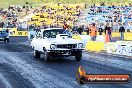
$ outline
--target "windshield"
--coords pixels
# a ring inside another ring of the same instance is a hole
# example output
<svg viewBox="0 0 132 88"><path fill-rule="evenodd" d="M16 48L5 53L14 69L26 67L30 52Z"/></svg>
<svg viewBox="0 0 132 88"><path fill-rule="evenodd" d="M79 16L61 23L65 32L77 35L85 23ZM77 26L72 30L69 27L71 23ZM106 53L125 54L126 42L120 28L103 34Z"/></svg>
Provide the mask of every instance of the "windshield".
<svg viewBox="0 0 132 88"><path fill-rule="evenodd" d="M71 32L69 30L63 29L53 29L51 30L45 30L43 33L44 37L51 38L56 38L56 35L61 34L67 34L69 38L70 36L71 38Z"/></svg>

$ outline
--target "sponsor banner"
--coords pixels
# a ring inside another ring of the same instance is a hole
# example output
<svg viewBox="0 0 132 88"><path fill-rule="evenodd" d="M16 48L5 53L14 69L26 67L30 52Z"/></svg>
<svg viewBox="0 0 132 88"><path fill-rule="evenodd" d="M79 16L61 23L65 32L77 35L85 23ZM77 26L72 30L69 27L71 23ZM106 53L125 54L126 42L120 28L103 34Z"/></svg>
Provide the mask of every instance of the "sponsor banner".
<svg viewBox="0 0 132 88"><path fill-rule="evenodd" d="M108 53L113 53L113 55L116 51L115 45L114 42L109 42L105 44L105 49L107 52Z"/></svg>
<svg viewBox="0 0 132 88"><path fill-rule="evenodd" d="M28 36L28 31L15 31L9 36Z"/></svg>
<svg viewBox="0 0 132 88"><path fill-rule="evenodd" d="M121 55L132 56L132 41L119 41L115 42L111 43L111 42L106 44L105 47L107 53L117 54Z"/></svg>
<svg viewBox="0 0 132 88"><path fill-rule="evenodd" d="M126 74L87 74L82 66L80 66L77 71L76 76L76 81L80 84L82 85L83 84L89 83L87 84L92 83L104 83L102 84L107 83L130 83L131 80L130 77L131 79L130 75Z"/></svg>

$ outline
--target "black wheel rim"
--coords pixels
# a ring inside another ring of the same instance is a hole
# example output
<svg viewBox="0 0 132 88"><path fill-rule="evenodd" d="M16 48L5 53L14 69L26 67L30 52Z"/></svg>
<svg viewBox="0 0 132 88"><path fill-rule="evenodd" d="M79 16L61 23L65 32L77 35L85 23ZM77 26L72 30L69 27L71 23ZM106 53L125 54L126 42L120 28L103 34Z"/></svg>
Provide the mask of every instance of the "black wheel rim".
<svg viewBox="0 0 132 88"><path fill-rule="evenodd" d="M47 51L44 51L44 58L46 62L47 60Z"/></svg>

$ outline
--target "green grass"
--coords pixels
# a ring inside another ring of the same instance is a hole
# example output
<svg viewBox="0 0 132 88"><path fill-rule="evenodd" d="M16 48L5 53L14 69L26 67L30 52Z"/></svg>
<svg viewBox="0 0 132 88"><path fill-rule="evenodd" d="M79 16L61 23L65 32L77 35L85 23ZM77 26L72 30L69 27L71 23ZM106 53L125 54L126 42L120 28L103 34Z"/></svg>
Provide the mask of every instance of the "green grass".
<svg viewBox="0 0 132 88"><path fill-rule="evenodd" d="M95 3L104 2L108 4L114 3L117 4L118 3L119 5L119 3L124 5L125 4L132 3L132 0L0 0L0 8L6 8L10 5L26 5L26 2L30 2L29 3L28 5L31 6L31 5L37 7L41 6L40 5L40 4L47 3L52 3L50 2L58 3L56 2L65 3L85 3L90 4Z"/></svg>

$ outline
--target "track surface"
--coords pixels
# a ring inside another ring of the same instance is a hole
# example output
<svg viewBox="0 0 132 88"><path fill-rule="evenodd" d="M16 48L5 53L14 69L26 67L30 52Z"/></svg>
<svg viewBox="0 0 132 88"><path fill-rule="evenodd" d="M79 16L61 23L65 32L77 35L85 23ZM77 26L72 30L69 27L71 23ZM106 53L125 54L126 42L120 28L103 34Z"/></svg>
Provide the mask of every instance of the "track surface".
<svg viewBox="0 0 132 88"><path fill-rule="evenodd" d="M132 58L130 57L111 55L109 55L97 53L87 52L83 52L83 57L81 61L82 62L76 62L74 58L75 57L66 57L62 59L55 59L51 62L45 63L42 57L38 60L33 58L33 51L30 46L30 44L27 40L27 37L11 37L10 42L8 43L0 42L0 88L132 88L132 83L128 84L87 84L80 86L82 85L77 84L75 75L78 68L81 64L84 67L88 74L131 74L132 76Z"/></svg>

